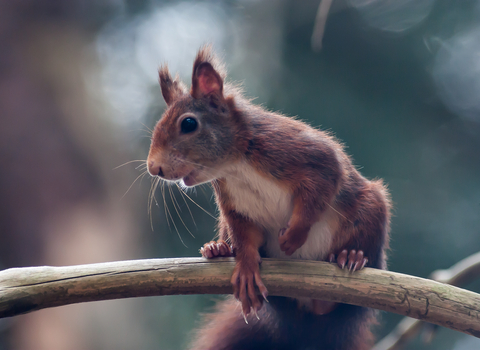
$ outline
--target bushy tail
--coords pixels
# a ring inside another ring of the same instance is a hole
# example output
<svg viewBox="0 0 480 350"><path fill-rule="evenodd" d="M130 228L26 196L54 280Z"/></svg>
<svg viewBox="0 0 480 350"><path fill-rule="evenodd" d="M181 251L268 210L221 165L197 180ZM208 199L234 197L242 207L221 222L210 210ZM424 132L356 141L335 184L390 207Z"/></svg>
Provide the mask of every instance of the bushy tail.
<svg viewBox="0 0 480 350"><path fill-rule="evenodd" d="M231 298L219 303L216 312L206 315L201 327L197 332L190 348L192 350L355 350L369 350L373 344L373 338L370 328L375 318L372 310L351 305L341 304L333 311L327 315L319 316L299 309L295 300L281 297L269 297L270 303L265 303L258 314L259 320L253 315L249 315L247 324L244 319L237 301Z"/></svg>

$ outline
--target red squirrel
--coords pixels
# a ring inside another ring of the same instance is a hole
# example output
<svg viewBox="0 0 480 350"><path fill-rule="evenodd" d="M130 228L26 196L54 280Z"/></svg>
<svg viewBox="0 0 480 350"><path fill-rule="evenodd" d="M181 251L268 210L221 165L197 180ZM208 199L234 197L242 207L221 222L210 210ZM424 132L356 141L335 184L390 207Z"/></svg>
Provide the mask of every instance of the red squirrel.
<svg viewBox="0 0 480 350"><path fill-rule="evenodd" d="M199 350L270 349L287 349L360 350L369 349L373 340L370 327L375 320L373 311L367 308L318 300L269 297L269 303L262 302L268 293L260 274L261 257L330 261L352 271L361 270L364 266L385 269L390 217L390 203L388 191L381 180L369 181L359 173L339 142L329 133L315 129L300 121L263 109L244 98L238 88L224 82L226 75L223 67L209 47L202 47L194 60L191 91L177 78L173 79L165 65L159 69L159 78L162 94L168 107L154 129L147 163L149 174L190 187L210 182L213 186L219 211L218 225L219 239L204 245L200 252L206 258L235 256L236 264L231 281L235 297L219 303L217 312L208 316L190 348Z"/></svg>

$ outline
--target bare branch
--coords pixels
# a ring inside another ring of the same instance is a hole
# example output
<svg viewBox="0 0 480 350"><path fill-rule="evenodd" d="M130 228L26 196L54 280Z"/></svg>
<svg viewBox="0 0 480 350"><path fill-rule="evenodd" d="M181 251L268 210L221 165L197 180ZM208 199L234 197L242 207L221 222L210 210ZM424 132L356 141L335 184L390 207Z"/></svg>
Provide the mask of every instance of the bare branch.
<svg viewBox="0 0 480 350"><path fill-rule="evenodd" d="M318 8L313 31L311 39L311 47L314 52L319 52L322 48L322 44L326 23L329 11L333 0L321 0Z"/></svg>
<svg viewBox="0 0 480 350"><path fill-rule="evenodd" d="M452 285L459 286L470 282L477 279L480 274L480 252L463 259L447 270L436 270L430 276L433 280ZM378 342L372 350L400 350L406 342L418 334L424 324L422 321L406 317L397 325L393 331Z"/></svg>
<svg viewBox="0 0 480 350"><path fill-rule="evenodd" d="M6 317L50 307L90 301L147 296L181 294L225 294L231 292L230 277L235 263L232 257L210 261L200 258L180 258L127 261L63 267L36 267L8 269L0 272L0 317ZM354 273L339 269L336 265L323 262L264 259L261 268L262 278L271 295L294 297L306 297L370 307L413 317L472 335L480 338L480 295L452 286L429 280L401 274L369 268Z"/></svg>

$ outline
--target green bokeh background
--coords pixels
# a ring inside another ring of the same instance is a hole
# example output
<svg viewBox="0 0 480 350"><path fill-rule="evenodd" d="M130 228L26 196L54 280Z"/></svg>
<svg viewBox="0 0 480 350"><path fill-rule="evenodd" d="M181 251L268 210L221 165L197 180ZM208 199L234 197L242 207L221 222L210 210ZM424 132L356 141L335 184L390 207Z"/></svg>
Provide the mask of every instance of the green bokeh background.
<svg viewBox="0 0 480 350"><path fill-rule="evenodd" d="M92 181L93 192L103 196L108 187L114 202L121 201L130 208L137 248L117 258L140 258L197 256L200 245L213 238L215 221L195 205L190 204L195 224L177 190L172 186L172 193L178 198L182 218L195 237L191 236L174 211L172 197L166 193L165 202L172 214L174 225L165 210L161 193L157 191L158 206L154 202L151 217L146 213L150 184L148 180L135 183L126 196L121 196L140 173L132 164L113 171L113 167L134 159L145 159L150 144L144 127L152 128L165 108L156 79L156 70L132 70L132 65L142 63L142 55L129 50L141 44L141 27L163 20L167 27L152 27L151 32L158 30L158 41L152 41L149 55L159 64L167 60L188 83L190 69L179 63L182 59L191 62L198 46L211 41L226 63L230 80L241 82L247 95L267 108L298 117L316 127L332 131L347 146L347 150L362 173L369 178L383 178L390 188L394 204L388 269L427 278L433 270L445 268L480 250L480 110L477 106L452 105L442 92L442 84L449 84L459 95L478 92L480 59L477 72L469 66L456 66L447 77L461 77L443 81L438 69L440 52L445 49L452 57L457 53L453 40L458 37L467 49L465 55L479 55L480 40L462 39L461 35L478 29L479 1L425 1L428 12L411 26L408 19L419 12L414 10L407 16L388 1L365 15L368 6L354 7L363 1L334 1L328 20L321 52L313 53L310 43L318 1L217 1L207 2L141 1L37 1L10 2L3 0L0 5L10 17L0 29L0 50L6 58L17 47L29 47L19 55L35 55L74 39L81 56L68 62L82 78L77 89L85 92L84 104L102 104L91 115L100 122L103 143L93 142L93 149L78 148L90 170L84 177ZM97 304L130 305L135 311L135 317L126 313L120 317L134 317L136 329L115 324L117 315L105 316L111 330L107 333L91 317L87 344L90 349L120 348L118 343L109 340L134 337L138 349L183 349L202 312L210 310L218 296L171 296L103 302ZM27 169L34 179L22 180L15 175L15 164L24 163L20 144L15 147L4 141L0 149L6 160L0 176L0 195L8 216L30 217L30 212L15 210L18 197L9 192L9 181L26 181L33 197L43 184L35 179L36 169ZM19 227L4 214L2 230L11 234L1 242L0 267L49 264L48 253L33 244L28 251L11 247L26 247L15 230ZM473 338L441 328L430 345L426 345L416 338L405 349L479 349L480 343ZM27 78L36 75L37 65L5 60L0 62L1 95L6 101L16 82L11 78L12 66L22 70ZM0 349L20 349L15 337L24 320L22 316L0 322ZM204 186L188 193L201 207L216 215L210 187ZM377 332L379 338L387 333L402 319L398 315L382 313ZM63 34L67 40L50 43L39 39L32 28L48 28L48 35ZM402 31L389 31L373 25L372 17L405 25ZM94 146L107 155L108 171L97 171ZM67 127L56 131L66 145L72 142L72 131ZM33 127L27 122L19 137L26 137ZM63 105L62 94L56 94L51 105ZM480 293L480 284L475 282L464 287ZM121 110L118 103L130 104L142 108ZM415 6L413 1L397 1L405 8ZM6 121L2 126L6 136L13 124ZM43 239L40 231L27 242ZM126 72L139 80L130 84ZM95 261L112 260L99 254ZM56 76L54 67L45 74ZM199 39L197 33L211 33ZM16 115L10 109L4 115Z"/></svg>

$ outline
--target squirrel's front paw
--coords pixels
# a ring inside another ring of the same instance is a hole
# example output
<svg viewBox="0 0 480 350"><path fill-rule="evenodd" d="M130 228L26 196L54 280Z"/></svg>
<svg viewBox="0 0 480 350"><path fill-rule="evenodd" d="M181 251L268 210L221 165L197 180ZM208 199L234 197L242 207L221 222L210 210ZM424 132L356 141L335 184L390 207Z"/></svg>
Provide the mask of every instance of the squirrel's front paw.
<svg viewBox="0 0 480 350"><path fill-rule="evenodd" d="M285 252L286 255L290 256L299 248L304 244L307 239L309 229L307 228L285 227L287 228L281 228L278 234L279 238L280 249Z"/></svg>
<svg viewBox="0 0 480 350"><path fill-rule="evenodd" d="M202 256L208 259L214 258L217 257L230 257L234 255L232 249L226 242L222 240L218 240L217 242L213 241L210 242L205 244L204 245L200 250Z"/></svg>
<svg viewBox="0 0 480 350"><path fill-rule="evenodd" d="M255 313L262 307L262 301L257 294L254 287L257 286L262 296L266 300L268 292L260 277L259 264L259 258L257 259L250 259L237 262L232 277L231 282L233 286L235 298L241 302L243 314L247 323L248 323L246 317L250 312L252 308Z"/></svg>
<svg viewBox="0 0 480 350"><path fill-rule="evenodd" d="M339 253L337 258L334 253L329 255L329 260L332 264L335 260L339 267L343 269L347 267L349 271L355 271L363 269L368 262L368 258L364 256L364 252L361 250L355 251L357 250L352 250L349 252L345 249Z"/></svg>

